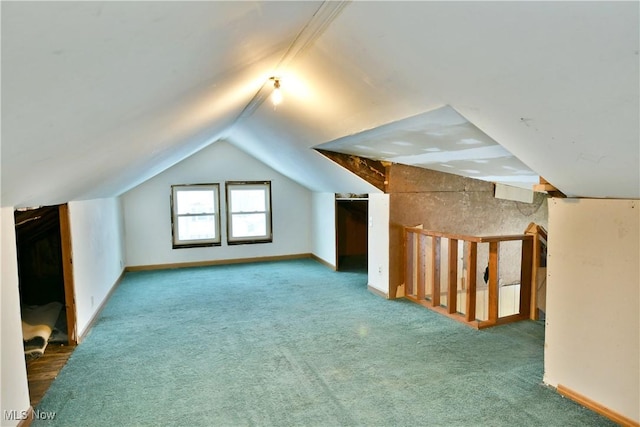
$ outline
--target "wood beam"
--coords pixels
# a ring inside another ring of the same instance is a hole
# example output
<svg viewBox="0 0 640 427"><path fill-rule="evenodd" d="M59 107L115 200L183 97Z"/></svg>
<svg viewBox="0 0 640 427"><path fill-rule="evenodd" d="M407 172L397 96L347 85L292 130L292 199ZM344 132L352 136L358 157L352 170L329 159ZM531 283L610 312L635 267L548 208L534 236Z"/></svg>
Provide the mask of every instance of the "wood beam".
<svg viewBox="0 0 640 427"><path fill-rule="evenodd" d="M76 321L75 290L73 270L73 255L71 237L71 231L69 211L67 203L58 206L59 214L59 223L61 242L61 252L65 300L65 304L67 327L68 345L73 346L78 343L78 334Z"/></svg>
<svg viewBox="0 0 640 427"><path fill-rule="evenodd" d="M386 168L382 162L356 156L324 150L316 149L316 151L334 162L360 177L382 191L386 193L388 182Z"/></svg>
<svg viewBox="0 0 640 427"><path fill-rule="evenodd" d="M562 198L566 198L566 195L563 193L553 185L547 181L543 177L539 177L539 184L533 185L533 192L544 192L548 193L551 197Z"/></svg>

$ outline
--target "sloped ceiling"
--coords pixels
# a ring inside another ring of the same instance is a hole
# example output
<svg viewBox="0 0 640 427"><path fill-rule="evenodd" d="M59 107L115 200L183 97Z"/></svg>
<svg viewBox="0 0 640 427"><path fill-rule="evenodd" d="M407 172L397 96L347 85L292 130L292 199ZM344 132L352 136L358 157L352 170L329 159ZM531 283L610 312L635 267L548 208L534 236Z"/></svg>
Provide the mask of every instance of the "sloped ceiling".
<svg viewBox="0 0 640 427"><path fill-rule="evenodd" d="M2 2L2 205L20 207L118 195L210 144L223 138L314 191L370 193L378 190L316 153L313 147L339 139L346 143L351 136L449 105L530 169L569 195L587 197L640 198L639 73L638 2L256 2L51 2ZM269 76L280 75L285 101L275 109L266 99L270 89Z"/></svg>
<svg viewBox="0 0 640 427"><path fill-rule="evenodd" d="M524 188L529 190L540 181L540 177L495 141L489 137L449 106L445 106L435 110L407 118L320 145L315 148L383 161L420 167L497 183Z"/></svg>

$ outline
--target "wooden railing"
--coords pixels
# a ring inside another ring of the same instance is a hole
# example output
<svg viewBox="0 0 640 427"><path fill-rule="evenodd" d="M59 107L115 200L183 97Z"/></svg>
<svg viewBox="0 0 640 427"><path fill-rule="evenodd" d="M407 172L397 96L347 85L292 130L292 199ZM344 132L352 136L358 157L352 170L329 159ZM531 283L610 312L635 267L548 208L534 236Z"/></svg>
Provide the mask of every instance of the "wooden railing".
<svg viewBox="0 0 640 427"><path fill-rule="evenodd" d="M533 238L531 234L481 237L444 233L416 228L404 228L405 248L405 298L476 328L483 328L530 318L531 306ZM507 242L521 242L520 246L504 254L512 276L516 275L514 283L500 285L501 245ZM501 310L501 292L506 301L507 287L516 301L512 310ZM479 263L479 244L489 261ZM516 287L519 291L514 294Z"/></svg>

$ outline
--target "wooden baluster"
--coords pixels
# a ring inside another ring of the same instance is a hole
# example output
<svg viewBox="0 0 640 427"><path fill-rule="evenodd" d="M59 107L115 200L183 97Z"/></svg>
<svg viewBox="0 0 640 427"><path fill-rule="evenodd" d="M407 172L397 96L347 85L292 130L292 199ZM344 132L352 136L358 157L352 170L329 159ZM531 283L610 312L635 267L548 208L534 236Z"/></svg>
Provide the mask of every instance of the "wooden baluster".
<svg viewBox="0 0 640 427"><path fill-rule="evenodd" d="M426 256L425 252L426 242L427 236L423 234L419 234L418 237L417 260L417 266L418 270L417 279L417 300L425 300L426 275L425 256Z"/></svg>
<svg viewBox="0 0 640 427"><path fill-rule="evenodd" d="M440 306L440 296L441 292L440 287L440 247L441 239L440 237L432 236L432 279L432 306L436 307Z"/></svg>
<svg viewBox="0 0 640 427"><path fill-rule="evenodd" d="M495 324L498 319L499 295L498 280L498 260L499 242L495 241L489 242L489 270L488 293L488 323Z"/></svg>
<svg viewBox="0 0 640 427"><path fill-rule="evenodd" d="M447 309L449 314L457 313L457 269L458 247L458 239L449 239L448 256L448 288Z"/></svg>
<svg viewBox="0 0 640 427"><path fill-rule="evenodd" d="M405 230L405 296L413 296L414 261L414 246L413 241L415 233Z"/></svg>
<svg viewBox="0 0 640 427"><path fill-rule="evenodd" d="M477 242L469 242L466 264L467 264L467 275L468 279L466 295L466 321L471 322L476 320L476 292L477 270Z"/></svg>

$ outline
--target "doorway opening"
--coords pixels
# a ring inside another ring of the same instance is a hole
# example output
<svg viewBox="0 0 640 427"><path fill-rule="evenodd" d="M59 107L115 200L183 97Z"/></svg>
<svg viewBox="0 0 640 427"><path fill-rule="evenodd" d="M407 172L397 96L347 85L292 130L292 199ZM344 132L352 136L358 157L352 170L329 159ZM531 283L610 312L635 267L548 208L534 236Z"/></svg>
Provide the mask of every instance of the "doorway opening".
<svg viewBox="0 0 640 427"><path fill-rule="evenodd" d="M24 349L32 405L39 400L66 361L73 348L77 344L74 289L73 283L68 205L62 205L16 210L14 214L15 222L21 317Z"/></svg>
<svg viewBox="0 0 640 427"><path fill-rule="evenodd" d="M336 195L336 249L337 261L336 266L338 271L361 270L367 271L368 253L368 199L364 196L353 197L353 195L347 197Z"/></svg>

